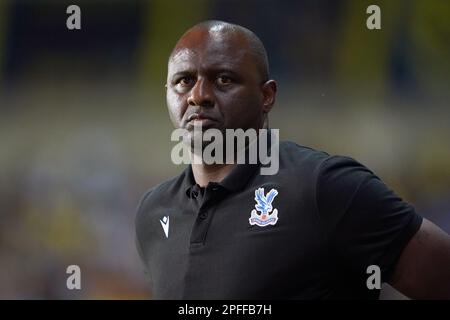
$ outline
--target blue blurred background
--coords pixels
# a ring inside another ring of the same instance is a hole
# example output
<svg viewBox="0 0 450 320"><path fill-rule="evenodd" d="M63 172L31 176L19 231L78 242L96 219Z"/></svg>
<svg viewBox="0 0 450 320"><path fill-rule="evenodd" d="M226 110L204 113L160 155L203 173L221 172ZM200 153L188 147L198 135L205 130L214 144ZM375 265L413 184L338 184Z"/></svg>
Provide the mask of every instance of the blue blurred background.
<svg viewBox="0 0 450 320"><path fill-rule="evenodd" d="M136 299L152 297L134 246L134 218L137 202L146 189L182 171L170 161L171 127L166 110L164 87L168 54L178 38L188 28L201 20L218 19L240 24L254 31L265 43L269 55L272 77L279 82L279 96L270 117L271 127L280 129L280 137L332 153L352 156L372 169L403 198L413 203L421 214L450 233L450 2L441 0L339 1L213 0L50 1L0 0L0 298L39 299ZM82 272L82 291L66 289L66 267L71 264L80 265ZM71 4L80 5L82 30L70 32L66 27L66 8ZM366 8L371 4L380 5L382 14L382 30L366 29ZM403 298L388 287L383 293L383 298Z"/></svg>

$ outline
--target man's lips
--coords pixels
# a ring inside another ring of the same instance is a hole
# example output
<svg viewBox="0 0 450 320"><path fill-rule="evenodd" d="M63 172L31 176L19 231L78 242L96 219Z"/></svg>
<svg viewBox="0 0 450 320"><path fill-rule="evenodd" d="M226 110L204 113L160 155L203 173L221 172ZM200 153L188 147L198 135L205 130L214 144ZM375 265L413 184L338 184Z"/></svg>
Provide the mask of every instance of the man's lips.
<svg viewBox="0 0 450 320"><path fill-rule="evenodd" d="M208 115L204 113L194 113L190 115L189 115L186 122L186 127L188 128L192 128L196 126L202 126L202 128L206 128L216 126L218 121L215 118Z"/></svg>
<svg viewBox="0 0 450 320"><path fill-rule="evenodd" d="M210 116L203 113L192 113L187 119L187 121L188 123L196 120L206 120L217 121L214 118Z"/></svg>

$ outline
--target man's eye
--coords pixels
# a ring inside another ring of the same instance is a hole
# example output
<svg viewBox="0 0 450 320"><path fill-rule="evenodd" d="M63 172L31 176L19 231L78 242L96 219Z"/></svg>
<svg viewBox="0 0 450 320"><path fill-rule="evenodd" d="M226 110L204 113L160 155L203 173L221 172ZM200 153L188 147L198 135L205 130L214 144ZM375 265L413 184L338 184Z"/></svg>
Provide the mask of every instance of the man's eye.
<svg viewBox="0 0 450 320"><path fill-rule="evenodd" d="M232 79L230 77L224 76L219 76L217 79L217 83L220 85L227 85L232 83Z"/></svg>
<svg viewBox="0 0 450 320"><path fill-rule="evenodd" d="M192 84L193 80L191 77L184 77L178 80L178 84L181 84L183 86L188 86Z"/></svg>

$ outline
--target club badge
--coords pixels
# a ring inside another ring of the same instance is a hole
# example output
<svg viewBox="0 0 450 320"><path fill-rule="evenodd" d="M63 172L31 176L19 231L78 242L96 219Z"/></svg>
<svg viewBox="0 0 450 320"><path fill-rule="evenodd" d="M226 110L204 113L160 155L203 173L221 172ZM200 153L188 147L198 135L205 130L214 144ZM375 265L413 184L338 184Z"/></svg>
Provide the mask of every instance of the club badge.
<svg viewBox="0 0 450 320"><path fill-rule="evenodd" d="M278 191L275 189L271 189L265 196L264 192L264 188L259 188L255 190L255 199L256 203L255 208L251 212L251 216L249 220L250 225L257 225L263 227L270 225L275 225L278 220L278 209L273 209L272 204L274 198L278 195ZM256 212L259 211L260 213Z"/></svg>

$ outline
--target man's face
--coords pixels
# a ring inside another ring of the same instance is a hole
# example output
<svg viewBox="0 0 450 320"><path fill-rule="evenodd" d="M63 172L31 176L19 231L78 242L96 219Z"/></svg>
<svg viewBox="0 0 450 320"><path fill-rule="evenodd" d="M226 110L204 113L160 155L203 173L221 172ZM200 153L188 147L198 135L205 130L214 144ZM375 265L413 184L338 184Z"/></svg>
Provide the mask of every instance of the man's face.
<svg viewBox="0 0 450 320"><path fill-rule="evenodd" d="M262 90L263 80L255 62L255 57L251 52L247 42L243 36L234 34L228 35L222 33L210 34L206 29L194 29L184 36L178 43L173 55L169 61L166 98L172 124L177 128L187 129L192 136L193 127L201 124L203 129L216 128L220 130L241 128L245 130L251 128L258 129L263 126L263 94Z"/></svg>

